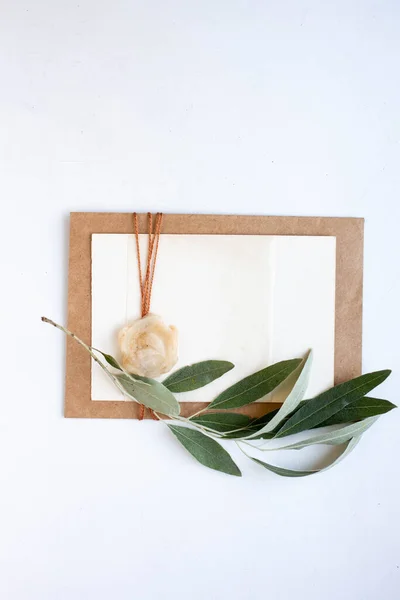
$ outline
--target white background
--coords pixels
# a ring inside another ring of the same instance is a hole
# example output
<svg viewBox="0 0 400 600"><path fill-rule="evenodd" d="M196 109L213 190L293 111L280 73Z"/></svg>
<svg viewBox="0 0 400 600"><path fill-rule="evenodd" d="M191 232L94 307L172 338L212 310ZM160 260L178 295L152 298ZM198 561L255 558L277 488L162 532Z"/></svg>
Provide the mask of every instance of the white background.
<svg viewBox="0 0 400 600"><path fill-rule="evenodd" d="M399 410L380 419L345 463L319 476L295 480L279 478L237 458L245 477L231 478L196 465L164 429L151 422L62 419L65 339L40 321L41 313L65 322L68 212L72 210L118 210L364 216L366 221L364 329L364 372L392 366L394 373L376 394L398 403L400 384L399 317L400 295L400 167L399 4L394 0L273 1L205 0L93 1L2 1L0 24L1 92L0 96L1 302L2 370L0 434L0 596L6 600L219 599L396 600L400 593L400 555Z"/></svg>

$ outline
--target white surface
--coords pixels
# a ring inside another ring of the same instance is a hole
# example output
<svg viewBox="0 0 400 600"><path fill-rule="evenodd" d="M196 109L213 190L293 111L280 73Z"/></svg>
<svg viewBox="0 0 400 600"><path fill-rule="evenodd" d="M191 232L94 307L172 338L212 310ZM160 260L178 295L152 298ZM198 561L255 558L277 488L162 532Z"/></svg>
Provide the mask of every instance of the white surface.
<svg viewBox="0 0 400 600"><path fill-rule="evenodd" d="M162 316L165 322L176 326L179 333L179 358L174 370L206 359L230 360L236 367L205 388L178 395L181 402L210 401L229 386L252 373L281 360L303 356L313 347L315 358L307 396L312 397L333 385L334 372L335 276L335 237L175 235L162 235L160 242L150 311ZM118 358L117 330L140 316L140 292L134 235L92 234L92 345ZM92 363L92 400L121 400L125 399L99 367ZM141 256L146 256L147 236L140 236ZM283 396L277 391L268 399L278 402Z"/></svg>
<svg viewBox="0 0 400 600"><path fill-rule="evenodd" d="M0 24L0 93L1 303L2 369L0 431L0 596L7 600L169 600L263 600L398 600L400 584L399 409L375 424L346 462L320 476L290 481L259 470L235 454L245 477L229 478L196 465L166 432L152 422L63 420L64 342L62 335L39 321L42 314L65 322L68 210L145 210L357 216L366 216L364 328L364 372L391 366L395 373L375 394L399 403L400 375L400 203L400 140L398 64L399 49L399 2L316 1L246 2L232 0L120 2L2 1Z"/></svg>

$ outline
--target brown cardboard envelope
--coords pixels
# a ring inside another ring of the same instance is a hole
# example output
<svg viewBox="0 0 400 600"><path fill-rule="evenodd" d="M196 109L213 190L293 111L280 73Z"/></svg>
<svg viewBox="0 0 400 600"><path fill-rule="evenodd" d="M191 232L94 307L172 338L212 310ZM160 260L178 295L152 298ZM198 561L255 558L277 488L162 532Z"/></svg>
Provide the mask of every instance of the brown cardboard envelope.
<svg viewBox="0 0 400 600"><path fill-rule="evenodd" d="M361 375L362 343L363 234L364 220L359 218L249 216L230 215L165 214L162 233L175 234L247 235L287 235L336 236L335 363L335 384ZM71 213L70 220L69 272L68 285L68 328L89 344L91 340L91 237L93 233L114 233L128 234L133 233L132 213ZM67 338L66 382L65 395L65 417L103 418L139 418L139 405L134 402L91 400L91 356L71 338ZM259 402L240 410L252 416L258 416L277 407L272 403ZM188 416L203 408L206 404L185 402L181 406L181 415ZM147 233L147 215L142 213L139 217L139 233Z"/></svg>

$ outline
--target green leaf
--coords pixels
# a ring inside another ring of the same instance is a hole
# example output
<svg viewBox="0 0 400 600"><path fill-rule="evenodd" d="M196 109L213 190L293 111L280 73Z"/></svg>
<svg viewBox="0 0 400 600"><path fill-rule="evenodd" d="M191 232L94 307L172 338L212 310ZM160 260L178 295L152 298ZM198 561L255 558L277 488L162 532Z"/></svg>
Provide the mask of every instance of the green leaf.
<svg viewBox="0 0 400 600"><path fill-rule="evenodd" d="M250 417L236 413L208 413L203 415L193 417L189 420L194 423L205 427L220 433L227 433L234 432L237 430L245 428L252 420Z"/></svg>
<svg viewBox="0 0 400 600"><path fill-rule="evenodd" d="M147 379L147 382L135 379L134 377L124 373L120 375L115 376L123 388L127 396L133 399L147 407L155 411L171 417L179 416L180 411L180 407L178 402L171 392L160 383L154 380Z"/></svg>
<svg viewBox="0 0 400 600"><path fill-rule="evenodd" d="M212 401L207 409L228 409L239 408L262 398L271 392L287 378L301 362L301 359L293 359L274 364L247 377L238 382L223 392Z"/></svg>
<svg viewBox="0 0 400 600"><path fill-rule="evenodd" d="M364 397L357 400L338 412L328 419L317 425L312 429L345 423L350 423L360 421L366 418L380 415L398 407L387 400L372 398L368 397ZM260 420L255 420L242 434L256 433L251 439L271 438L278 431L279 427L272 430L267 434L257 434L261 429L257 422ZM279 411L275 410L261 418L267 423L271 420L270 415L274 416ZM308 401L302 401L299 405L300 408L306 405ZM292 416L291 414L283 420L285 422Z"/></svg>
<svg viewBox="0 0 400 600"><path fill-rule="evenodd" d="M266 434L271 432L287 417L295 410L302 400L307 389L309 381L313 357L312 349L310 351L307 358L296 370L293 374L298 376L290 392L278 412L262 427L252 434L248 435L247 439L262 436L259 434Z"/></svg>
<svg viewBox="0 0 400 600"><path fill-rule="evenodd" d="M330 464L323 468L314 470L294 470L285 468L270 464L250 456L246 453L249 458L264 468L281 476L290 477L302 477L311 475L328 470L339 463L342 460L351 452L360 440L361 436L353 438L344 445L343 451L340 456L333 460Z"/></svg>
<svg viewBox="0 0 400 600"><path fill-rule="evenodd" d="M276 409L260 417L251 419L248 425L244 428L240 430L231 432L227 432L224 436L224 438L229 439L234 439L238 440L245 439L250 435L257 432L274 417L277 413L279 409ZM265 437L269 438L273 437L273 433L269 434L265 434L259 437Z"/></svg>
<svg viewBox="0 0 400 600"><path fill-rule="evenodd" d="M349 423L359 421L366 418L383 414L397 407L394 404L387 400L368 397L363 397L351 404L320 424L319 427L338 424L341 423Z"/></svg>
<svg viewBox="0 0 400 600"><path fill-rule="evenodd" d="M169 389L172 393L178 393L190 391L200 388L220 377L230 370L234 367L233 363L227 361L211 360L200 362L181 368L163 381L163 385Z"/></svg>
<svg viewBox="0 0 400 600"><path fill-rule="evenodd" d="M398 407L387 400L379 399L368 397L364 397L357 400L338 412L334 415L316 426L312 429L335 425L360 421L369 417L378 416ZM260 425L261 420L268 424L271 421L272 417L276 415L280 409L276 409L259 419L257 419L250 423L248 427L241 433L244 440L249 434L254 433L251 439L271 439L280 427L277 427L267 433L259 433L263 430ZM305 406L308 401L303 401L299 404L299 408ZM293 413L283 420L286 423ZM239 434L234 437L238 438Z"/></svg>
<svg viewBox="0 0 400 600"><path fill-rule="evenodd" d="M200 432L189 428L173 425L168 425L169 428L179 441L195 459L205 466L234 476L241 476L241 472L228 453L222 446L212 439Z"/></svg>
<svg viewBox="0 0 400 600"><path fill-rule="evenodd" d="M110 355L103 352L96 348L92 349L101 354L109 365L118 370L123 371L122 367L119 364L114 357Z"/></svg>
<svg viewBox="0 0 400 600"><path fill-rule="evenodd" d="M341 410L362 397L367 393L385 380L391 372L390 370L384 370L363 375L344 383L340 384L317 396L305 402L303 406L297 409L284 425L278 430L276 437L281 437L294 434L309 429L316 427Z"/></svg>
<svg viewBox="0 0 400 600"><path fill-rule="evenodd" d="M298 442L283 446L263 449L263 451L274 451L281 450L300 449L317 444L340 445L354 437L359 436L372 426L377 420L379 416L374 417L370 417L359 422L346 425L334 430L308 438Z"/></svg>
<svg viewBox="0 0 400 600"><path fill-rule="evenodd" d="M312 429L335 425L360 421L369 417L378 416L398 407L387 400L365 397L357 400L325 421L319 424ZM271 439L280 427L276 427L271 431L261 433L264 425L270 422L280 409L276 409L257 419L253 419L245 429L231 434L226 434L226 438L245 439L250 435L253 434L251 439ZM299 408L305 406L308 401L303 401L299 404ZM291 414L282 421L286 422Z"/></svg>

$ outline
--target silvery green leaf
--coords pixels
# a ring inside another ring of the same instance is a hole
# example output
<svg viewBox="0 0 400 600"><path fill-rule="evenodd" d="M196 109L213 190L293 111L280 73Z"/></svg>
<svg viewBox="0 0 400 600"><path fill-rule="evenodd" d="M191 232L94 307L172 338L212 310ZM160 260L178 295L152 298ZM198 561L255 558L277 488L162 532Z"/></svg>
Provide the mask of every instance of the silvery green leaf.
<svg viewBox="0 0 400 600"><path fill-rule="evenodd" d="M163 381L163 385L168 388L171 392L176 393L191 391L202 387L220 377L230 370L234 367L233 363L227 361L213 360L207 360L184 367L173 373Z"/></svg>
<svg viewBox="0 0 400 600"><path fill-rule="evenodd" d="M245 428L252 420L250 417L236 413L225 413L209 413L193 417L189 420L195 424L203 426L219 433L230 433Z"/></svg>
<svg viewBox="0 0 400 600"><path fill-rule="evenodd" d="M346 423L346 424L359 421L369 417L381 415L397 407L387 400L379 399L368 397L364 397L357 400L338 412L334 415L311 429ZM277 431L277 427L267 434L263 433L259 434L256 432L263 431L259 425L259 420L255 420L243 432L244 436L252 433L256 434L251 439L271 438ZM262 420L266 419L267 424L276 413L277 415L278 409L261 418ZM299 409L309 401L302 401L298 407ZM282 421L287 421L291 414Z"/></svg>
<svg viewBox="0 0 400 600"><path fill-rule="evenodd" d="M180 407L178 402L171 392L160 383L154 380L148 379L144 381L134 379L134 377L124 373L124 374L114 376L119 382L127 396L133 399L158 413L161 413L167 416L175 417L179 415L180 411Z"/></svg>
<svg viewBox="0 0 400 600"><path fill-rule="evenodd" d="M360 435L372 426L377 420L379 416L371 417L358 422L346 425L334 430L308 438L298 442L283 446L262 449L266 451L271 451L295 449L301 449L309 446L318 444L337 445L342 444L352 438Z"/></svg>
<svg viewBox="0 0 400 600"><path fill-rule="evenodd" d="M302 359L291 359L293 360L282 361L259 371L243 379L227 389L215 398L208 407L208 409L222 409L226 410L241 407L256 401L270 393L288 377L300 363Z"/></svg>
<svg viewBox="0 0 400 600"><path fill-rule="evenodd" d="M383 370L360 376L347 382L338 385L304 403L304 405L297 409L289 419L276 433L276 437L282 437L316 427L341 410L362 397L386 379L390 374L391 370Z"/></svg>
<svg viewBox="0 0 400 600"><path fill-rule="evenodd" d="M304 396L308 386L312 364L313 356L312 350L310 350L306 359L296 370L293 374L298 376L289 394L279 410L269 422L257 431L246 438L249 439L260 436L271 432L287 417L295 410L302 400Z"/></svg>
<svg viewBox="0 0 400 600"><path fill-rule="evenodd" d="M290 477L302 477L311 475L328 470L336 465L346 457L354 448L360 440L361 436L358 436L353 438L345 444L342 454L327 466L323 468L314 470L294 470L281 467L267 463L251 456L247 455L250 459L266 469L275 473L281 476Z"/></svg>
<svg viewBox="0 0 400 600"><path fill-rule="evenodd" d="M233 439L237 440L246 439L250 434L255 434L263 428L277 413L279 409L275 409L260 417L254 418L250 420L249 424L244 428L240 430L229 433L229 432L224 435L224 438L229 439ZM271 439L274 435L274 433L266 433L259 436L261 437Z"/></svg>
<svg viewBox="0 0 400 600"><path fill-rule="evenodd" d="M241 476L241 472L227 451L219 444L214 440L200 432L190 428L173 425L167 425L179 441L198 462L212 469L236 476Z"/></svg>
<svg viewBox="0 0 400 600"><path fill-rule="evenodd" d="M109 365L118 370L123 371L122 367L120 365L114 357L101 351L96 348L92 349L101 354Z"/></svg>
<svg viewBox="0 0 400 600"><path fill-rule="evenodd" d="M383 414L397 407L388 400L373 398L368 396L361 398L340 411L319 425L318 427L333 425L340 423L349 423L362 420L366 418Z"/></svg>

